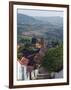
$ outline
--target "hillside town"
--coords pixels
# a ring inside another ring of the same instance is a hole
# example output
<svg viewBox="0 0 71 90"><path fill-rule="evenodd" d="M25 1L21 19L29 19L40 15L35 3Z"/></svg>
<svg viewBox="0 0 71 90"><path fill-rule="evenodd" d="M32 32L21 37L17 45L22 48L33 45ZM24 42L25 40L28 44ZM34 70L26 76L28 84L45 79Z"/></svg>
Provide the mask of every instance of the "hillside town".
<svg viewBox="0 0 71 90"><path fill-rule="evenodd" d="M38 38L33 37L31 43L31 44L28 48L32 47L34 52L33 53L29 51L24 49L22 52L23 52L23 56L22 56L21 60L17 60L18 72L18 77L16 77L20 80L21 78L21 80L34 79L38 79L38 75L40 70L41 72L40 67L40 63L43 57L44 56L47 49L47 47L45 46L47 46L44 40L44 38L38 37L40 38L36 37ZM20 47L18 44L17 48L19 49ZM30 41L27 42L30 43ZM42 72L43 74L43 69Z"/></svg>

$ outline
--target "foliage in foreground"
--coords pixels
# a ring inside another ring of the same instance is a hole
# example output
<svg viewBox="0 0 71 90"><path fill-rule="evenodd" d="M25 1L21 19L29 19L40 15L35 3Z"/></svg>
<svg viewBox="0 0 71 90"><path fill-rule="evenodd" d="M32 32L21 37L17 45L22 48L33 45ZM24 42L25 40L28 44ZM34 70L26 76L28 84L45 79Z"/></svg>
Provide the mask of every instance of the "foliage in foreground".
<svg viewBox="0 0 71 90"><path fill-rule="evenodd" d="M54 48L52 48L48 49L44 57L43 56L43 60L41 64L41 65L50 72L55 72L60 71L63 67L63 45L59 45L58 47Z"/></svg>

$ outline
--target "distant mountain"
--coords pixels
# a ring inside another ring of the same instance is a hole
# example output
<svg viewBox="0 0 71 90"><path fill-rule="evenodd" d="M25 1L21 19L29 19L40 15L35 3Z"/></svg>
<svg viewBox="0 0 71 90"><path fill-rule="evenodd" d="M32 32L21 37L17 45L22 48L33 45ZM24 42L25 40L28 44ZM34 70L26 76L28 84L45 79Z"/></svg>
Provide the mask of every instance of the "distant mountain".
<svg viewBox="0 0 71 90"><path fill-rule="evenodd" d="M36 24L40 23L39 19L38 21L34 18L33 17L21 14L18 13L17 16L17 22L18 26L20 24Z"/></svg>
<svg viewBox="0 0 71 90"><path fill-rule="evenodd" d="M57 16L55 16L49 17L50 16L46 17L40 17L36 16L35 18L38 20L40 20L46 23L47 22L51 23L53 25L57 25L62 26L63 24L63 17Z"/></svg>
<svg viewBox="0 0 71 90"><path fill-rule="evenodd" d="M47 29L47 28L53 26L48 22L46 23L40 20L37 20L36 18L29 16L21 14L18 13L17 16L17 21L18 29L18 33L21 33L22 32L34 30L35 32L35 30L39 31L40 29L42 32L45 26L46 31ZM47 27L47 26L48 26L49 27Z"/></svg>
<svg viewBox="0 0 71 90"><path fill-rule="evenodd" d="M55 17L57 16L53 17L34 17L22 14L19 14L18 12L17 17L17 33L20 37L23 33L23 36L26 32L28 35L32 34L30 35L41 36L43 37L49 41L57 39L58 40L63 41L63 18L61 17Z"/></svg>

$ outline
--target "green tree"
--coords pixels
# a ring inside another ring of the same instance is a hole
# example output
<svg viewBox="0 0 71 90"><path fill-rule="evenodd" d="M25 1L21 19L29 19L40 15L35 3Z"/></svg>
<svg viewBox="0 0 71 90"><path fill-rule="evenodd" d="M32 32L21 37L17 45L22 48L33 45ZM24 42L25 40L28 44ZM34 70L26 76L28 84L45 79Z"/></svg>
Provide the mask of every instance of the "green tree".
<svg viewBox="0 0 71 90"><path fill-rule="evenodd" d="M50 72L56 72L62 69L63 67L63 45L59 45L58 47L54 48L52 48L48 49L48 50L43 58L43 60L41 64L42 66Z"/></svg>

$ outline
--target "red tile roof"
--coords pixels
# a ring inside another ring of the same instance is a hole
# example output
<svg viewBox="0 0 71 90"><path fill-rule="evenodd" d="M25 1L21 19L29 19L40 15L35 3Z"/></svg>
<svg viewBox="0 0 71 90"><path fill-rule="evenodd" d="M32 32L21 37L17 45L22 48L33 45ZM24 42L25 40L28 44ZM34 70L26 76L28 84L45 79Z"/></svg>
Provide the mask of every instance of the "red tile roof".
<svg viewBox="0 0 71 90"><path fill-rule="evenodd" d="M19 62L21 65L27 65L29 60L27 58L23 57L22 58Z"/></svg>

